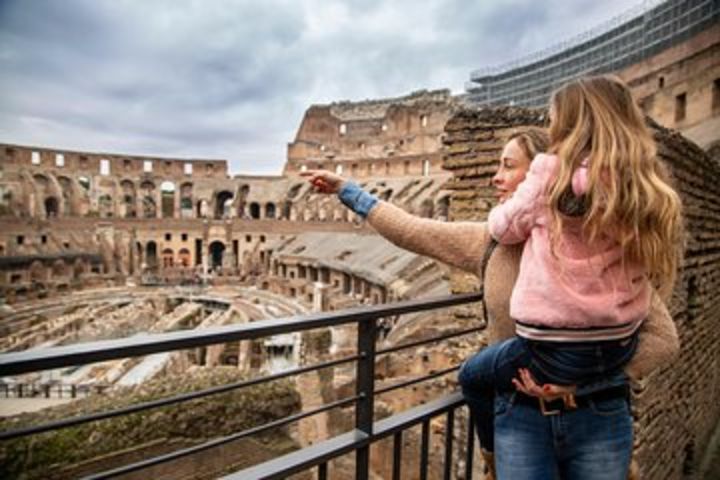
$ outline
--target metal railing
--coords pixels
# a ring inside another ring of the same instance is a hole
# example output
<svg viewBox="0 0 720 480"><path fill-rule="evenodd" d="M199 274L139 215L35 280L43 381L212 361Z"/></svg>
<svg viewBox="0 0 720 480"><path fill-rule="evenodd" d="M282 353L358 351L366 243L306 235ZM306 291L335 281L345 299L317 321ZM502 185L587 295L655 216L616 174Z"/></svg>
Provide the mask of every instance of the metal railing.
<svg viewBox="0 0 720 480"><path fill-rule="evenodd" d="M430 419L442 415L446 416L443 477L449 479L452 473L453 441L456 409L465 404L460 393L451 394L380 420L375 419L374 403L376 396L445 375L456 370L456 366L376 389L375 382L375 364L379 356L480 331L481 326L457 331L430 338L381 349L376 348L379 318L387 317L465 304L482 300L482 293L472 293L358 308L341 311L213 327L195 330L170 332L13 353L0 354L0 377L97 362L205 346L213 344L255 339L281 334L352 324L357 325L357 351L352 355L305 366L274 374L105 411L0 432L0 442L8 440L175 404L353 362L356 366L355 393L351 396L191 447L175 451L86 477L91 479L112 478L191 455L337 408L354 406L355 420L354 429L313 445L229 475L228 479L283 478L295 473L315 468L319 479L327 479L329 461L349 453L355 453L355 478L365 480L370 476L370 445L384 438L393 437L393 479L401 478L402 438L404 430L421 425L420 479L427 479L429 462ZM465 479L472 479L473 457L473 428L469 421L465 446Z"/></svg>

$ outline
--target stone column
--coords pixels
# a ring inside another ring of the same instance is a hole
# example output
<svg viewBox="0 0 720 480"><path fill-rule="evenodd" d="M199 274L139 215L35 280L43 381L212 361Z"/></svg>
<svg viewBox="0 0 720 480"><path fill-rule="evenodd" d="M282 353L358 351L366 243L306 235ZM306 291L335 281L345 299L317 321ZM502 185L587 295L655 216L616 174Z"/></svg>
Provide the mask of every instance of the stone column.
<svg viewBox="0 0 720 480"><path fill-rule="evenodd" d="M156 218L162 218L162 192L161 188L157 188L155 196L156 196Z"/></svg>
<svg viewBox="0 0 720 480"><path fill-rule="evenodd" d="M181 218L180 204L181 194L180 189L178 185L176 185L176 189L175 187L173 202L174 206L173 212L174 212L173 218L177 219Z"/></svg>

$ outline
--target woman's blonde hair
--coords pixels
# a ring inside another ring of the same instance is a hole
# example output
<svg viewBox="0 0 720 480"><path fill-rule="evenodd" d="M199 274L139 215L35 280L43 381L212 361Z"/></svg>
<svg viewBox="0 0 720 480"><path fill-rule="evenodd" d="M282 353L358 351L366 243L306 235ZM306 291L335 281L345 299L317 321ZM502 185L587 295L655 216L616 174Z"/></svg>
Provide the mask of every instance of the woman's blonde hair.
<svg viewBox="0 0 720 480"><path fill-rule="evenodd" d="M553 246L563 228L563 217L560 207L563 198L572 187L572 176L584 159L588 158L588 185L585 201L587 210L584 216L583 231L589 242L609 235L618 241L624 252L623 261L644 266L653 285L666 297L671 293L681 253L682 237L681 202L678 194L670 185L667 173L657 157L656 145L642 113L634 101L628 87L617 77L608 75L582 78L568 83L554 93L551 98L550 151L561 159L557 179L550 185L549 199L553 220Z"/></svg>
<svg viewBox="0 0 720 480"><path fill-rule="evenodd" d="M531 162L537 154L547 152L549 145L549 137L546 129L535 127L522 127L513 131L508 137L506 143L515 140L523 152Z"/></svg>

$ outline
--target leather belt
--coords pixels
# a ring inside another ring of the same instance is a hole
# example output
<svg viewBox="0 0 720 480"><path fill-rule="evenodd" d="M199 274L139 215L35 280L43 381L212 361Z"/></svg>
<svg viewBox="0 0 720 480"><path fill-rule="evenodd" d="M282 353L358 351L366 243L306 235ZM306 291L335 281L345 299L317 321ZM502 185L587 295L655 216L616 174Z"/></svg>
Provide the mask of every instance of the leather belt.
<svg viewBox="0 0 720 480"><path fill-rule="evenodd" d="M514 403L540 408L542 414L546 416L555 415L583 407L589 406L591 402L598 402L621 398L624 399L629 399L629 388L625 385L621 385L579 396L570 394L570 395L550 401L538 397L528 396L521 392L516 392Z"/></svg>

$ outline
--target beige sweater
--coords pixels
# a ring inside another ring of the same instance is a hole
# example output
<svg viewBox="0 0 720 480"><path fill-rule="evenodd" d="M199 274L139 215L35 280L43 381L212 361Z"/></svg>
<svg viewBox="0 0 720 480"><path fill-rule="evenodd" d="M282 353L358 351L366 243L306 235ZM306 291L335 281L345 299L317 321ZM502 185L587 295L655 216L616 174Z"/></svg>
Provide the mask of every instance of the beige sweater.
<svg viewBox="0 0 720 480"><path fill-rule="evenodd" d="M417 217L387 202L381 201L370 211L368 222L381 235L396 245L407 250L430 257L479 276L484 253L491 240L486 222L445 222ZM522 249L521 245L498 245L490 257L486 269L486 277L483 281L485 299L489 317L489 340L493 342L511 337L515 332L515 325L509 314L510 298L518 273ZM669 362L679 349L679 341L676 328L666 307L657 294L653 294L649 316L640 329L638 350L625 370L636 382L658 367Z"/></svg>

